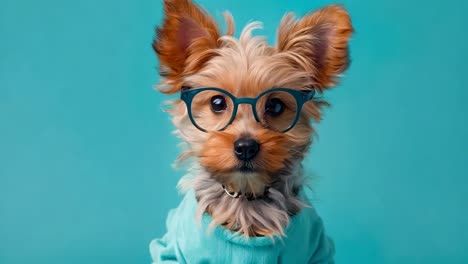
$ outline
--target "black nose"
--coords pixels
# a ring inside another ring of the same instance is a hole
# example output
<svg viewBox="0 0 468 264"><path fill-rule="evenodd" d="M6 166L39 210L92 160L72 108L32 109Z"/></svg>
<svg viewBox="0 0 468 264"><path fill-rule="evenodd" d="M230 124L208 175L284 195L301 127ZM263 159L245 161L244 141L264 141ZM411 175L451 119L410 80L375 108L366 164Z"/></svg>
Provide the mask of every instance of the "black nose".
<svg viewBox="0 0 468 264"><path fill-rule="evenodd" d="M251 159L255 157L259 150L259 143L255 140L251 138L240 138L234 142L234 152L238 158L239 159L245 161L251 160Z"/></svg>

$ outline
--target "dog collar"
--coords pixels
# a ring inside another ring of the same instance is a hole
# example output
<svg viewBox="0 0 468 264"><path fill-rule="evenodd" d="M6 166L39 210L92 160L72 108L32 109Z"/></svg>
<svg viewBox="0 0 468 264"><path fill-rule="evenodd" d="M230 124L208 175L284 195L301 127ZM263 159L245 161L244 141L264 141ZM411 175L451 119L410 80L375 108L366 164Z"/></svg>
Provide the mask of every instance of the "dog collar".
<svg viewBox="0 0 468 264"><path fill-rule="evenodd" d="M246 197L249 201L265 197L267 194L270 187L265 187L265 189L263 195L259 196L256 196L252 193L242 193L241 191L237 192L230 192L226 189L225 185L222 185L222 187L226 194L232 198L234 198L236 199L242 196Z"/></svg>

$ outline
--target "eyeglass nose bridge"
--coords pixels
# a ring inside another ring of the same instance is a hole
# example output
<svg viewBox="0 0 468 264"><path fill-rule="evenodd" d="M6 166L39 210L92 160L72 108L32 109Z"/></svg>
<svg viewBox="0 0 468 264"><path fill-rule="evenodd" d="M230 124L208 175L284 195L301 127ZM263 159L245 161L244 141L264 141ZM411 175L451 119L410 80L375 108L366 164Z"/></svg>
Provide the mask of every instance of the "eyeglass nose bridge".
<svg viewBox="0 0 468 264"><path fill-rule="evenodd" d="M230 124L232 123L237 115L238 107L241 104L247 104L251 105L252 110L254 117L257 122L260 122L260 120L257 114L256 106L258 98L251 98L245 97L243 98L235 98L234 101L235 107L233 115L230 122L228 123Z"/></svg>

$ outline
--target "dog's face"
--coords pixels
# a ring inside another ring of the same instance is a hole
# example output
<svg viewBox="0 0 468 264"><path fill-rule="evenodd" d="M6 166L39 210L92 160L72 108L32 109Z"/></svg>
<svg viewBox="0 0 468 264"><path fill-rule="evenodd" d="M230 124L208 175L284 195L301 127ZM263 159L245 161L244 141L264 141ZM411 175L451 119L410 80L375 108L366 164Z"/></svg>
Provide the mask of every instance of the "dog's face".
<svg viewBox="0 0 468 264"><path fill-rule="evenodd" d="M348 40L352 32L349 16L341 6L330 6L297 20L291 15L285 16L279 26L277 46L269 46L263 38L251 36L252 30L260 26L256 23L249 24L242 32L239 39L233 37L234 27L232 17L226 13L228 29L226 34L222 35L213 19L204 11L189 0L165 0L165 17L162 26L158 28L153 46L159 58L163 83L163 93L179 93L182 88L190 90L205 87L216 87L222 90L209 90L198 93L187 103L182 100L174 101L171 113L181 136L190 146L183 156L195 156L203 168L215 179L231 191L240 191L259 195L281 174L285 173L302 160L309 145L312 132L311 120L320 120L320 106L327 103L317 100L308 100L302 106L291 93L277 91L258 97L273 88L288 88L296 91L321 92L335 84L337 77L348 65ZM256 98L255 104L241 103L236 107L231 95L236 98ZM294 126L285 132L278 128L290 127L294 120Z"/></svg>

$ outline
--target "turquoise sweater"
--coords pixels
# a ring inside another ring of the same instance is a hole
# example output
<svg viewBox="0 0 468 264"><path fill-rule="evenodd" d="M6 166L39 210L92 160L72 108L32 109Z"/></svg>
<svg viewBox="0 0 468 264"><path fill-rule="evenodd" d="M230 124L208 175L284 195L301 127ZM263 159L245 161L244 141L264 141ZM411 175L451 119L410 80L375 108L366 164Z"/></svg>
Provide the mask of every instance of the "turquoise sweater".
<svg viewBox="0 0 468 264"><path fill-rule="evenodd" d="M242 235L228 230L221 226L217 226L210 234L207 229L212 217L204 213L200 225L195 218L195 213L197 202L193 191L188 191L180 205L176 208L170 211L167 220L167 232L162 238L153 240L150 245L150 251L154 263L239 263L243 264L258 263L315 263L325 264L333 263L334 243L326 236L321 219L312 208L305 208L298 214L294 216L286 230L286 236L282 240L278 238L274 240L267 237L260 237L246 238Z"/></svg>

